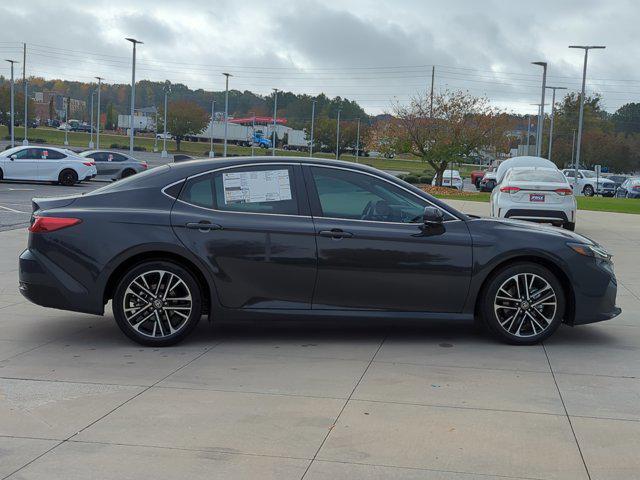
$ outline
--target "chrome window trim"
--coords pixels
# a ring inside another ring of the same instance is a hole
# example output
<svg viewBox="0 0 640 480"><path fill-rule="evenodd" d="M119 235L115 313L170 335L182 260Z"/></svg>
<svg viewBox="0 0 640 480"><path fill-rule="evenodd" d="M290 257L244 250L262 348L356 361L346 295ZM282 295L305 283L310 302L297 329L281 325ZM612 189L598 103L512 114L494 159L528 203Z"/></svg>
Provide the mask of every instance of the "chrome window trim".
<svg viewBox="0 0 640 480"><path fill-rule="evenodd" d="M348 171L361 174L365 174L388 183L403 190L433 207L437 208L447 215L454 218L442 221L444 223L453 222L462 220L429 200L408 189L389 180L374 174L356 169L331 165L327 165L311 162L297 162L286 161L282 162L262 162L241 164L215 168L186 177L180 180L167 185L161 190L166 196L186 205L208 211L226 214L265 215L274 216L293 217L309 219L318 218L331 220L350 221L399 225L417 225L420 223L392 222L370 220L339 218L333 217L298 215L271 213L231 211L221 210L195 205L177 198L172 197L163 190L181 182L186 182L197 177L229 169L250 167L257 166L284 165L295 166L313 166Z"/></svg>

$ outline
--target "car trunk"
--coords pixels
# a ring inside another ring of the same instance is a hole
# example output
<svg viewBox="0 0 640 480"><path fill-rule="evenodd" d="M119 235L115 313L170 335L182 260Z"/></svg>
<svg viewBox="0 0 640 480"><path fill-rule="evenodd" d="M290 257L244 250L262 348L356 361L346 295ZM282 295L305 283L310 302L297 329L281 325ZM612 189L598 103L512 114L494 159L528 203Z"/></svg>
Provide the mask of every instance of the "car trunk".
<svg viewBox="0 0 640 480"><path fill-rule="evenodd" d="M568 195L557 192L564 190L571 190L567 184L562 182L554 183L541 183L522 181L518 182L509 182L509 185L501 188L517 188L520 190L514 191L510 194L510 198L513 202L527 204L558 204L563 202Z"/></svg>

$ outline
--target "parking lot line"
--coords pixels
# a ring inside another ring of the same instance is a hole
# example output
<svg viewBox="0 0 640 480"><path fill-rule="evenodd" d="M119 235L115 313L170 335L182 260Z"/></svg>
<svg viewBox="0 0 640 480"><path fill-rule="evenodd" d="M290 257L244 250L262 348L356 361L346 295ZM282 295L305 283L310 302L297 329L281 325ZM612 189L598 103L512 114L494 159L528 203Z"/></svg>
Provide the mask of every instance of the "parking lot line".
<svg viewBox="0 0 640 480"><path fill-rule="evenodd" d="M30 213L28 212L22 211L14 209L4 206L0 205L0 209L1 209L15 213Z"/></svg>

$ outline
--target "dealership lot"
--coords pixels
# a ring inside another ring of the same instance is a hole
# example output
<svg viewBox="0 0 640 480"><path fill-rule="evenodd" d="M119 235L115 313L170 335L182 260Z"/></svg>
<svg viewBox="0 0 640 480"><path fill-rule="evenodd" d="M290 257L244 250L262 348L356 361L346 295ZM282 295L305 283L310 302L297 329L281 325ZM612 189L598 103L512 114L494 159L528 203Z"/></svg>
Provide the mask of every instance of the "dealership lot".
<svg viewBox="0 0 640 480"><path fill-rule="evenodd" d="M546 479L633 479L640 470L637 445L640 441L640 278L636 257L640 244L640 221L632 215L579 211L577 231L598 240L613 252L619 283L618 298L624 314L612 321L574 328L564 327L546 344L527 348L502 345L469 324L322 324L209 325L204 319L194 334L176 348L143 348L128 341L115 326L110 311L104 318L40 308L25 301L17 291L17 257L27 241L25 228L0 232L0 456L0 478L88 478L100 470L100 478L186 478L202 475L216 478L341 479L459 479L525 478ZM12 190L7 197L27 217L34 192ZM465 212L487 214L488 204L450 202ZM37 195L63 194L61 187L37 186Z"/></svg>

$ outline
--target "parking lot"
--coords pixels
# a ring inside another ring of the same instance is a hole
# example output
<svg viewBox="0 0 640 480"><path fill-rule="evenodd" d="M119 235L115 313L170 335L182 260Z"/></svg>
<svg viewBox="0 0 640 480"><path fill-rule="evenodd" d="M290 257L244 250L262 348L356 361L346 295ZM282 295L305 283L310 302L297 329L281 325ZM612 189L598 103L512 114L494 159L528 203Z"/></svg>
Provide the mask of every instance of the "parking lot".
<svg viewBox="0 0 640 480"><path fill-rule="evenodd" d="M25 301L17 291L17 257L26 244L27 232L23 227L0 233L0 478L114 478L174 478L373 479L626 479L637 478L640 467L640 279L637 258L640 241L640 222L632 215L580 211L577 231L598 240L613 252L619 282L618 299L624 313L612 321L574 328L563 327L544 346L514 347L500 344L468 323L397 324L276 323L231 325L200 323L198 330L179 346L165 349L143 348L128 341L116 327L109 309L104 318L41 308ZM13 225L27 222L31 196L67 193L62 187L2 183L0 205L14 209ZM487 214L488 204L451 202L465 212Z"/></svg>

